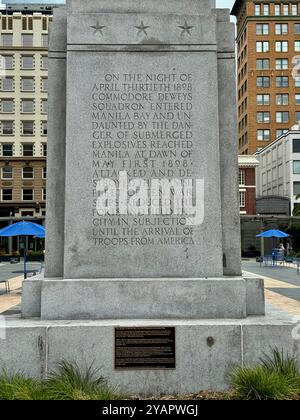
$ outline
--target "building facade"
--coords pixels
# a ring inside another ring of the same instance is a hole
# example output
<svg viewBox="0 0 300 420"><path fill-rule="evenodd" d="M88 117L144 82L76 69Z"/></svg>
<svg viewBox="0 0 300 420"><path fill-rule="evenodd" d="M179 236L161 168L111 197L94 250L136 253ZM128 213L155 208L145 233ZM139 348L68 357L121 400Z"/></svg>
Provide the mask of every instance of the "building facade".
<svg viewBox="0 0 300 420"><path fill-rule="evenodd" d="M240 154L253 154L261 148L266 146L300 120L300 76L299 66L300 60L300 1L282 1L278 2L270 1L236 0L232 12L237 18L237 49L238 61L237 66L238 88L238 138Z"/></svg>
<svg viewBox="0 0 300 420"><path fill-rule="evenodd" d="M256 215L256 169L259 163L257 159L253 156L247 156L243 155L239 157L239 184L240 206L240 215Z"/></svg>
<svg viewBox="0 0 300 420"><path fill-rule="evenodd" d="M270 209L269 213L277 214L286 213L283 208L286 204L285 200L277 201L281 198L287 199L290 204L290 215L293 214L294 205L300 201L297 197L300 193L300 131L297 125L293 129L282 135L273 142L258 152L256 156L259 162L257 173L257 194L259 198L267 198L273 202L272 206L269 205ZM264 205L266 208L266 199ZM266 214L267 210L262 212Z"/></svg>
<svg viewBox="0 0 300 420"><path fill-rule="evenodd" d="M52 8L39 5L17 5L7 4L0 12L0 156L0 217L38 217L45 216L46 182L47 128L48 65L48 29L52 16Z"/></svg>

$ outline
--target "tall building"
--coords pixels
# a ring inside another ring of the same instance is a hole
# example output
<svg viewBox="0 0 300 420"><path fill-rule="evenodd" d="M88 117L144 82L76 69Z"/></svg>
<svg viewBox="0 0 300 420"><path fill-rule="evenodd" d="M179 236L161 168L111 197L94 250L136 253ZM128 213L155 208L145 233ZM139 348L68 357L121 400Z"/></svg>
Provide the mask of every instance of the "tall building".
<svg viewBox="0 0 300 420"><path fill-rule="evenodd" d="M258 196L263 202L265 210L263 211L264 215L268 212L272 214L276 214L285 213L286 202L284 199L288 201L288 206L292 216L295 205L300 203L300 133L299 126L295 125L291 130L277 138L273 143L260 150L255 157L259 160L259 164L257 174L257 188ZM258 207L262 207L260 202Z"/></svg>
<svg viewBox="0 0 300 420"><path fill-rule="evenodd" d="M254 155L245 156L247 155L241 155L238 160L239 164L239 186L240 208L240 215L256 215L256 170L258 166L259 162Z"/></svg>
<svg viewBox="0 0 300 420"><path fill-rule="evenodd" d="M253 154L273 141L300 120L300 72L295 65L300 62L300 1L270 1L236 0L231 13L237 17L238 93L238 138L240 154Z"/></svg>
<svg viewBox="0 0 300 420"><path fill-rule="evenodd" d="M17 4L10 0L0 11L0 156L0 217L45 217L46 181L47 129L48 61L48 29L52 16L52 7L44 4L28 4L24 2Z"/></svg>

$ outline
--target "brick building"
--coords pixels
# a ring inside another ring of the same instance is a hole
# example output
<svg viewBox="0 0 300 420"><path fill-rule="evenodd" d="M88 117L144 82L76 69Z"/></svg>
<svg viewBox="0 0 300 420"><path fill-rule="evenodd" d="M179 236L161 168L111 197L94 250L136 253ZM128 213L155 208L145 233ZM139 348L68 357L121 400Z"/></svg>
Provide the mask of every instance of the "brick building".
<svg viewBox="0 0 300 420"><path fill-rule="evenodd" d="M293 77L292 71L296 63L300 63L300 1L282 1L278 2L270 1L236 0L232 12L237 18L238 89L238 138L240 154L253 154L285 132L300 119L300 77Z"/></svg>
<svg viewBox="0 0 300 420"><path fill-rule="evenodd" d="M259 161L253 156L241 155L243 156L239 156L239 183L240 205L240 215L256 215L256 169L259 165Z"/></svg>

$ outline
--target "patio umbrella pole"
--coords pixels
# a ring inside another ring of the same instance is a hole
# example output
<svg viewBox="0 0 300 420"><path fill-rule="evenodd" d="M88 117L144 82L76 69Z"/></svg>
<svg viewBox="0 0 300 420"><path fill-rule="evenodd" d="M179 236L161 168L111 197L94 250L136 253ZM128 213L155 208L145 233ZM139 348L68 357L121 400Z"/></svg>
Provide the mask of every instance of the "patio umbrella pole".
<svg viewBox="0 0 300 420"><path fill-rule="evenodd" d="M26 256L27 252L26 247L26 237L24 237L24 278L26 281L27 277L26 261Z"/></svg>

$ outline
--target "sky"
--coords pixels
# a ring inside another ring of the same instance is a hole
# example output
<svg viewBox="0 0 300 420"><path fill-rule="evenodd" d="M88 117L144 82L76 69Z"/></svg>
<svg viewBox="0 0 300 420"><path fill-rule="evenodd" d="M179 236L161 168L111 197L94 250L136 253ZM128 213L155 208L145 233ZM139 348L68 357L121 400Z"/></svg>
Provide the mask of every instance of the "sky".
<svg viewBox="0 0 300 420"><path fill-rule="evenodd" d="M217 3L217 7L224 8L232 8L233 4L234 4L234 0L217 0L216 3Z"/></svg>

